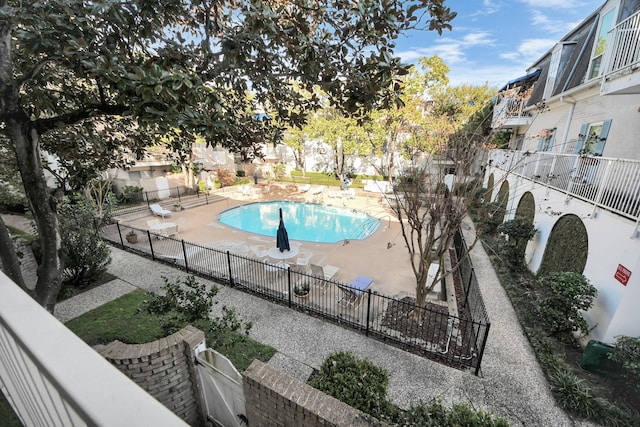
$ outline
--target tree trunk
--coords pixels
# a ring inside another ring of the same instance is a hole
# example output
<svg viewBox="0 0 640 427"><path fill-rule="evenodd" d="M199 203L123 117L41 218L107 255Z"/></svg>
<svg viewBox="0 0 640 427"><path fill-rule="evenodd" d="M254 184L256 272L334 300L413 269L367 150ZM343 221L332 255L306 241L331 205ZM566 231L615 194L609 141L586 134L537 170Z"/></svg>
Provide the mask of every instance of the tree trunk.
<svg viewBox="0 0 640 427"><path fill-rule="evenodd" d="M60 230L57 214L57 207L60 201L54 196L50 194L44 174L41 162L41 153L39 145L39 135L26 115L18 106L17 97L5 96L5 107L13 114L7 114L5 119L6 129L14 149L24 188L37 229L42 257L37 272L38 278L35 291L37 301L52 313L61 285L64 266L62 254ZM16 103L9 104L14 98Z"/></svg>
<svg viewBox="0 0 640 427"><path fill-rule="evenodd" d="M20 267L20 261L15 250L14 243L2 218L0 218L0 245L3 249L0 253L0 258L3 272L13 281L23 289L27 290Z"/></svg>

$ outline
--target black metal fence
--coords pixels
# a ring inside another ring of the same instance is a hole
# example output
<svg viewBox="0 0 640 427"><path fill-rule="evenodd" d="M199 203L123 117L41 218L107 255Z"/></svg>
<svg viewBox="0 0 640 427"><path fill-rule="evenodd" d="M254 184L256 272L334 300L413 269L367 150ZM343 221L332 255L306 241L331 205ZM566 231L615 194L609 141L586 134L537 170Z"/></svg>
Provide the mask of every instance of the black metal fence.
<svg viewBox="0 0 640 427"><path fill-rule="evenodd" d="M445 305L429 304L425 307L416 306L412 298L396 299L368 290L363 292L342 282L312 275L306 272L277 266L260 260L205 246L155 234L149 231L115 223L102 229L103 239L156 260L174 264L191 274L197 274L270 300L286 305L291 308L338 323L417 354L460 369L472 369L478 375L490 326L470 261L461 269L463 289L456 289L456 293L463 292L465 301L464 308L458 316L451 315ZM129 236L135 230L136 240ZM300 292L308 287L308 293ZM456 244L460 243L457 235Z"/></svg>
<svg viewBox="0 0 640 427"><path fill-rule="evenodd" d="M177 186L161 190L150 190L152 191L143 190L128 196L126 201L121 202L117 208L113 211L113 216L148 210L149 204L157 203L161 204L164 208L169 209L175 206L182 205L188 203L192 205L197 204L208 204L212 200L217 200L220 198L210 195L208 191L201 191L197 188L194 189L186 187L181 187ZM194 203L193 199L198 199L200 203Z"/></svg>

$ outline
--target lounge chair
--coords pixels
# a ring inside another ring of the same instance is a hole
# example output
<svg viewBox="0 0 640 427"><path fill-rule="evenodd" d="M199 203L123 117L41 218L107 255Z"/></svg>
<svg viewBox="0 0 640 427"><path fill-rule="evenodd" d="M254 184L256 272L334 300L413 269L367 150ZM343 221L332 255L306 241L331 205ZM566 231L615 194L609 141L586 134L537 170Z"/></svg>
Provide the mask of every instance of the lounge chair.
<svg viewBox="0 0 640 427"><path fill-rule="evenodd" d="M179 231L180 228L184 226L186 222L186 218L183 217L176 220L176 231Z"/></svg>
<svg viewBox="0 0 640 427"><path fill-rule="evenodd" d="M153 213L153 214L157 216L161 216L164 220L165 217L170 217L171 215L171 211L164 209L161 205L157 204L150 204L149 207Z"/></svg>
<svg viewBox="0 0 640 427"><path fill-rule="evenodd" d="M373 279L365 276L358 276L347 286L338 283L336 284L342 295L338 297L338 304L347 306L351 306L355 309L358 309L361 304L361 301L369 286L373 283Z"/></svg>
<svg viewBox="0 0 640 427"><path fill-rule="evenodd" d="M310 190L310 184L303 184L305 185L301 185L298 190L299 193L304 193Z"/></svg>
<svg viewBox="0 0 640 427"><path fill-rule="evenodd" d="M311 274L317 278L316 284L323 289L324 289L325 293L330 280L334 279L337 275L340 269L340 268L335 266L329 265L322 266L315 264L310 264Z"/></svg>

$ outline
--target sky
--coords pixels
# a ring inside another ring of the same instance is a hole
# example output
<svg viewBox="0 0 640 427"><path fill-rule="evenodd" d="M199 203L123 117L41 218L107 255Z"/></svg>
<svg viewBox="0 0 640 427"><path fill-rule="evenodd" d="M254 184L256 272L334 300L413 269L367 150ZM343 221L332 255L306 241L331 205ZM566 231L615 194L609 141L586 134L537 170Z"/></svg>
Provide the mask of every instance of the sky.
<svg viewBox="0 0 640 427"><path fill-rule="evenodd" d="M437 32L421 31L412 31L398 40L395 52L405 62L414 63L417 58L439 55L450 69L449 77L451 85L468 84L481 85L488 82L490 86L501 87L510 80L522 76L531 65L555 45L560 39L602 5L606 0L446 0L445 5L459 14L452 22L452 31L444 30L440 37Z"/></svg>

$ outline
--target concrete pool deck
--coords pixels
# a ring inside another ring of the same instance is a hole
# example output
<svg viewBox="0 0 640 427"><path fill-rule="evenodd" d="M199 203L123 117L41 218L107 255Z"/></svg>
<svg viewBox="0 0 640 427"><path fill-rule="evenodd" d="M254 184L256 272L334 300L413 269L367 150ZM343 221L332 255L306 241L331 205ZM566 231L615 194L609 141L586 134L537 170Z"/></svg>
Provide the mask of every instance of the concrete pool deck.
<svg viewBox="0 0 640 427"><path fill-rule="evenodd" d="M358 276L365 274L374 280L371 289L389 296L402 297L408 295L415 295L415 280L399 224L382 195L357 190L354 199L328 197L332 193L340 194L339 188L325 190L323 204L360 210L381 221L377 231L364 240L351 240L334 243L319 243L302 241L300 251L311 251L313 255L310 262L314 264L339 266L340 270L338 280L348 283ZM185 218L186 222L180 229L179 238L189 242L215 247L217 242L237 241L248 246L263 245L267 249L275 245L275 238L247 232L223 224L217 220L221 212L234 207L253 202L282 200L291 201L312 202L316 201L311 191L300 193L286 190L284 184L273 184L270 194L258 194L252 197L243 196L237 187L229 187L216 191L216 195L224 196L222 200L209 204L172 213L172 217L164 220L174 222L181 218ZM126 215L117 219L123 224L138 228L148 229L147 221L160 218L152 215L151 210L143 218L128 219Z"/></svg>

